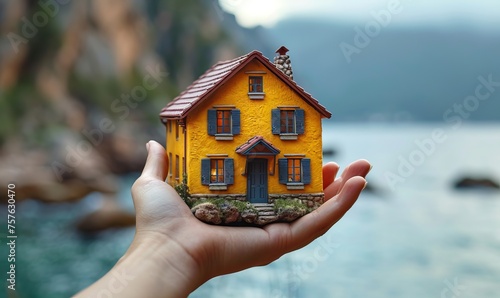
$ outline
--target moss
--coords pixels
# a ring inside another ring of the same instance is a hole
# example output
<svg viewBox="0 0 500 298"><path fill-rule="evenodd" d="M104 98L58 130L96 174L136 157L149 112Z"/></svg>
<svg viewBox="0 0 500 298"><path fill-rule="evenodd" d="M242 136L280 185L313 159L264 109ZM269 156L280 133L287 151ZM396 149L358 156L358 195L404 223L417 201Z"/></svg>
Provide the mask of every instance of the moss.
<svg viewBox="0 0 500 298"><path fill-rule="evenodd" d="M234 200L229 203L231 204L237 208L240 213L241 213L248 210L256 213L258 212L253 205L247 202L237 201L238 200Z"/></svg>
<svg viewBox="0 0 500 298"><path fill-rule="evenodd" d="M287 199L279 198L274 201L274 208L276 212L284 211L285 210L304 211L308 211L308 209L306 205L301 201L297 199Z"/></svg>
<svg viewBox="0 0 500 298"><path fill-rule="evenodd" d="M209 199L201 200L197 200L190 205L188 204L191 208L203 203L209 203L213 204L219 208L220 209L223 207L234 207L241 213L245 211L249 211L253 213L257 213L258 212L256 208L251 204L250 203L236 200L227 200L223 198L217 198L215 199L211 198L207 198Z"/></svg>

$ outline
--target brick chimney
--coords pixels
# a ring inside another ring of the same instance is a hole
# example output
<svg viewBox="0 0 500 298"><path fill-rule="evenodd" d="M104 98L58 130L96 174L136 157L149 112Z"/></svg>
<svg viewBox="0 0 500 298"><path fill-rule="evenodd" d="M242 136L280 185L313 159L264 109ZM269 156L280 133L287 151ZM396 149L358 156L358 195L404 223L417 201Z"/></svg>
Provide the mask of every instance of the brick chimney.
<svg viewBox="0 0 500 298"><path fill-rule="evenodd" d="M280 70L292 80L293 80L293 73L291 65L290 57L286 54L289 50L284 46L282 46L276 51L277 55L274 58L274 63L276 67Z"/></svg>

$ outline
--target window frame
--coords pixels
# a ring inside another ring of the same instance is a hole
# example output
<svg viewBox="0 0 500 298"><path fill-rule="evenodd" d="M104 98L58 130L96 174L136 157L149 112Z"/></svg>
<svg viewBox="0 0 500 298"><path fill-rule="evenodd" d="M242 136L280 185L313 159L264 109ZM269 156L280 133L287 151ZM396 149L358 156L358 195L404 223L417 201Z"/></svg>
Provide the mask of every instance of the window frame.
<svg viewBox="0 0 500 298"><path fill-rule="evenodd" d="M285 157L278 160L279 180L280 184L285 184L288 190L303 190L305 186L311 183L311 159L307 158L302 154L285 154ZM298 174L300 179L296 179ZM292 173L289 172L292 167Z"/></svg>
<svg viewBox="0 0 500 298"><path fill-rule="evenodd" d="M173 173L172 174L173 170L172 172L173 165L172 158L172 154L173 153L169 152L169 157L168 155L169 161L169 172L168 174L170 179L172 177Z"/></svg>
<svg viewBox="0 0 500 298"><path fill-rule="evenodd" d="M201 184L208 186L210 190L227 190L228 186L234 184L234 159L226 157L213 157L211 158L206 158L201 160Z"/></svg>
<svg viewBox="0 0 500 298"><path fill-rule="evenodd" d="M179 181L180 177L180 164L179 164L180 162L179 155L176 155L175 164L175 180L178 181Z"/></svg>
<svg viewBox="0 0 500 298"><path fill-rule="evenodd" d="M210 159L210 185L215 184L223 184L225 183L224 174L225 172L224 159L217 159L213 158L215 159Z"/></svg>
<svg viewBox="0 0 500 298"><path fill-rule="evenodd" d="M275 135L279 135L281 140L298 140L298 135L305 134L305 111L298 107L280 107L271 110L272 133ZM282 119L284 115L286 118Z"/></svg>
<svg viewBox="0 0 500 298"><path fill-rule="evenodd" d="M282 135L291 134L296 135L296 111L294 110L281 109L280 112L280 135ZM283 117L285 114L285 118Z"/></svg>
<svg viewBox="0 0 500 298"><path fill-rule="evenodd" d="M233 107L229 108L225 107L221 108L219 107L215 107L212 109L210 109L206 112L208 113L207 117L208 135L215 136L215 140L225 140L229 141L234 139L234 136L240 134L241 126L241 111ZM218 116L222 113L222 117ZM229 114L226 116L223 114ZM226 132L228 128L229 132Z"/></svg>
<svg viewBox="0 0 500 298"><path fill-rule="evenodd" d="M232 135L232 110L224 109L217 109L216 112L216 136L219 135ZM218 117L221 113L222 117Z"/></svg>
<svg viewBox="0 0 500 298"><path fill-rule="evenodd" d="M250 75L248 78L248 95L250 99L264 99L265 94L264 89L264 76Z"/></svg>
<svg viewBox="0 0 500 298"><path fill-rule="evenodd" d="M287 183L302 183L302 165L301 158L287 158L287 167L288 171L287 176Z"/></svg>

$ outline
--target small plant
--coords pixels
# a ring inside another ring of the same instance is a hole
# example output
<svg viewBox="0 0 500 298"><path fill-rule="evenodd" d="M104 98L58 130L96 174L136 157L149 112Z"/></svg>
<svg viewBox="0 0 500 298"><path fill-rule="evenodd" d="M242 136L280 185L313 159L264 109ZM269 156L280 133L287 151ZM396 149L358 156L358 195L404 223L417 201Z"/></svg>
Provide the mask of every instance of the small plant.
<svg viewBox="0 0 500 298"><path fill-rule="evenodd" d="M174 188L179 195L183 200L189 207L192 207L193 203L190 198L189 188L187 184L187 174L185 173L184 172L182 182L178 184L176 184Z"/></svg>
<svg viewBox="0 0 500 298"><path fill-rule="evenodd" d="M253 205L248 203L249 202L244 202L236 200L232 200L234 201L231 201L231 204L237 208L240 213L241 213L247 210L250 211L257 213L258 212Z"/></svg>
<svg viewBox="0 0 500 298"><path fill-rule="evenodd" d="M299 200L277 198L274 203L274 207L275 211L279 212L280 211L290 210L303 212L308 210L307 206Z"/></svg>

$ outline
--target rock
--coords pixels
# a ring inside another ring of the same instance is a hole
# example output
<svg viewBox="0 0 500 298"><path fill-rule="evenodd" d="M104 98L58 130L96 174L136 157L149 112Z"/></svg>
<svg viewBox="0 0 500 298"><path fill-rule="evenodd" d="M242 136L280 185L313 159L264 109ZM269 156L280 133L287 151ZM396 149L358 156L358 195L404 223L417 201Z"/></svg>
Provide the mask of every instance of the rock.
<svg viewBox="0 0 500 298"><path fill-rule="evenodd" d="M195 216L196 217L200 220L204 222L214 224L218 224L222 223L220 212L217 206L211 203L202 203L192 208L191 210Z"/></svg>
<svg viewBox="0 0 500 298"><path fill-rule="evenodd" d="M82 218L77 222L76 227L79 232L86 233L94 233L102 231L109 229L116 228L130 227L135 225L135 215L124 210L117 204L115 200L107 200L101 208L87 215Z"/></svg>
<svg viewBox="0 0 500 298"><path fill-rule="evenodd" d="M254 223L257 217L257 213L254 211L250 210L246 209L248 210L244 210L241 214L241 218L242 218L244 222L249 223Z"/></svg>
<svg viewBox="0 0 500 298"><path fill-rule="evenodd" d="M290 222L306 214L306 210L304 209L296 210L298 209L285 209L283 210L278 210L278 212L279 220L287 222Z"/></svg>
<svg viewBox="0 0 500 298"><path fill-rule="evenodd" d="M454 183L454 188L459 189L493 189L497 190L500 189L500 185L496 182L491 179L482 177L479 178L465 177L458 180Z"/></svg>
<svg viewBox="0 0 500 298"><path fill-rule="evenodd" d="M323 157L331 157L337 154L337 151L335 149L331 148L324 148L323 151Z"/></svg>
<svg viewBox="0 0 500 298"><path fill-rule="evenodd" d="M237 222L240 216L240 214L237 208L234 206L224 205L221 209L224 220L224 223L227 224Z"/></svg>
<svg viewBox="0 0 500 298"><path fill-rule="evenodd" d="M257 220L254 222L258 225L265 225L276 221L280 218L276 215L269 215L267 216L259 216Z"/></svg>

